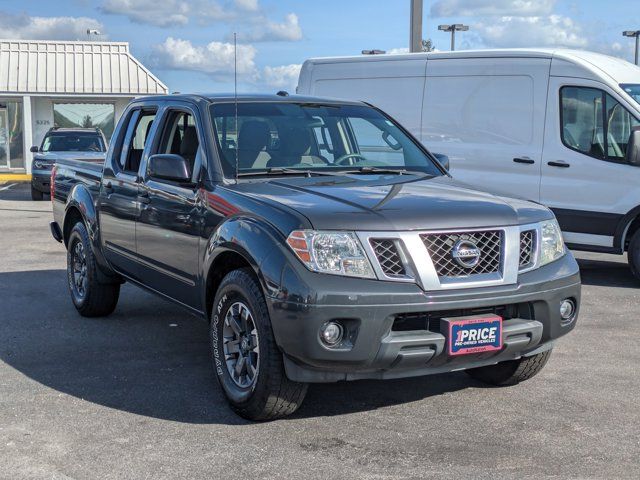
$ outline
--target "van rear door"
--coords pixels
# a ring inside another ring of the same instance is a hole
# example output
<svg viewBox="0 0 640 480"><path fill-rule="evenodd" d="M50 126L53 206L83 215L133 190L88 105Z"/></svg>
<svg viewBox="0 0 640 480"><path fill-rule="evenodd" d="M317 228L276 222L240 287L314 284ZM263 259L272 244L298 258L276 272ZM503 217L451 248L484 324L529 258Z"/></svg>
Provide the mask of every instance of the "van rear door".
<svg viewBox="0 0 640 480"><path fill-rule="evenodd" d="M421 140L432 152L449 155L452 174L455 178L485 190L539 201L539 194L544 121L550 59L538 58L430 58L427 65L422 117Z"/></svg>

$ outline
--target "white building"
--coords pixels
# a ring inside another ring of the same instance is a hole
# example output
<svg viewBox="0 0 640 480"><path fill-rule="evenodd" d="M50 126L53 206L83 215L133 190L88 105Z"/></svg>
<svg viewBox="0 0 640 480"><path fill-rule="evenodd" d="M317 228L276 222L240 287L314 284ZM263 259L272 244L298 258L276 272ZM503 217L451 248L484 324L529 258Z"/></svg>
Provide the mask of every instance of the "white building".
<svg viewBox="0 0 640 480"><path fill-rule="evenodd" d="M108 42L0 40L0 173L30 173L32 155L29 150L32 145L40 145L45 133L53 126L95 126L101 128L109 140L115 124L129 101L136 96L167 93L167 87L130 53L128 43Z"/></svg>

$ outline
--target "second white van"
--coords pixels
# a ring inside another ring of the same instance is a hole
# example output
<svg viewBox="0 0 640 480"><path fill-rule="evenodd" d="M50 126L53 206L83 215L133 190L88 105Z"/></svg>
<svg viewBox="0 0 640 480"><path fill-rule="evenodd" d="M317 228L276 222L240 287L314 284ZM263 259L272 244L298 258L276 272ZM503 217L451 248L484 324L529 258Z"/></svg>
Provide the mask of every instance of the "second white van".
<svg viewBox="0 0 640 480"><path fill-rule="evenodd" d="M590 52L567 50L525 49L521 50L487 50L310 59L303 64L299 79L297 93L366 101L390 113L432 151L449 157L451 173L455 178L486 190L527 198L550 206L557 217L569 246L574 249L621 254L628 250L630 267L640 279L640 68L623 60ZM372 148L389 148L384 141L372 136Z"/></svg>

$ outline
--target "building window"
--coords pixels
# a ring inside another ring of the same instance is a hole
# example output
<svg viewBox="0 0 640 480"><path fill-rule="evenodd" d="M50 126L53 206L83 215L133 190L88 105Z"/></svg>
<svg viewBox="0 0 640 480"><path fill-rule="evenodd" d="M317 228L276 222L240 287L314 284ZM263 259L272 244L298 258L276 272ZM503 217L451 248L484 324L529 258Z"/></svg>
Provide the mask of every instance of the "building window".
<svg viewBox="0 0 640 480"><path fill-rule="evenodd" d="M0 169L20 169L25 167L24 160L23 133L23 107L21 102L11 101L0 101Z"/></svg>
<svg viewBox="0 0 640 480"><path fill-rule="evenodd" d="M54 121L54 126L65 127L99 128L104 133L106 140L110 139L114 129L114 121L115 109L113 104L81 103L54 103L53 107Z"/></svg>

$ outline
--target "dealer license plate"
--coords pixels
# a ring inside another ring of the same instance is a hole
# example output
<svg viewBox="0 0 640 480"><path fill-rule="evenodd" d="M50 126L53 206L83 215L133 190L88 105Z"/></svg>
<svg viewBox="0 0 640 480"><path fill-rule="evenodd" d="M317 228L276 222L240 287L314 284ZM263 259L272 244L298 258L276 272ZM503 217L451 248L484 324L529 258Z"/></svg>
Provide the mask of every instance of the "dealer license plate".
<svg viewBox="0 0 640 480"><path fill-rule="evenodd" d="M470 317L460 317L443 319L448 326L448 334L447 338L448 350L448 354L452 356L502 350L502 317L495 315L479 315Z"/></svg>

